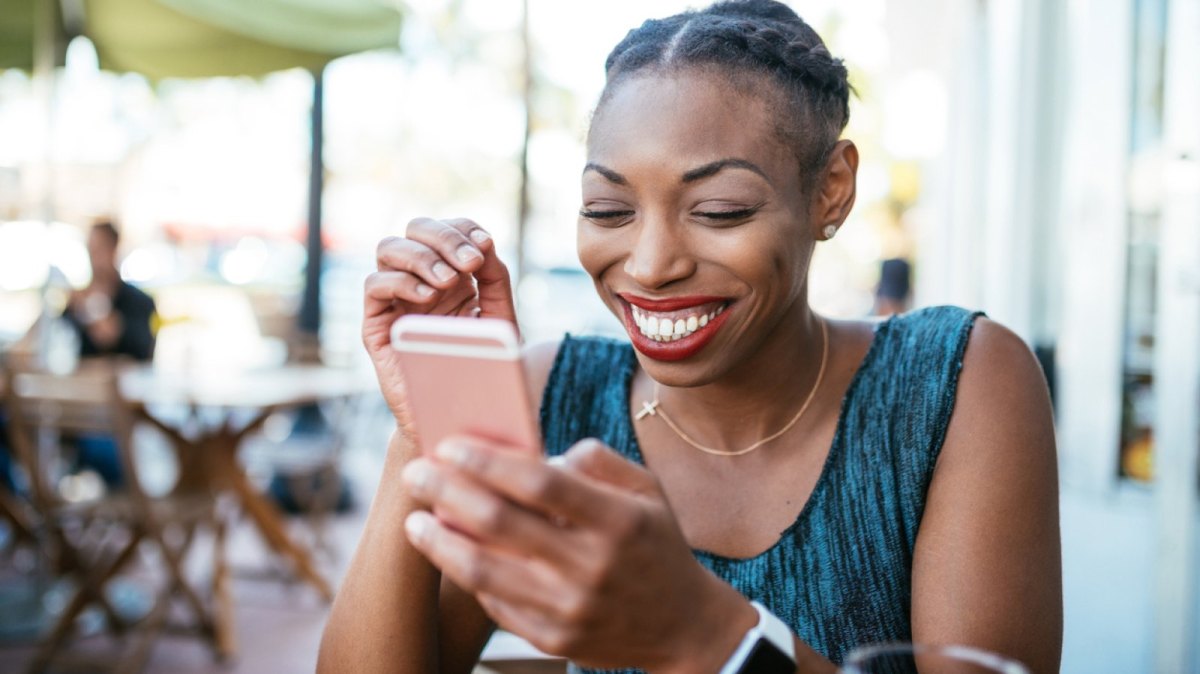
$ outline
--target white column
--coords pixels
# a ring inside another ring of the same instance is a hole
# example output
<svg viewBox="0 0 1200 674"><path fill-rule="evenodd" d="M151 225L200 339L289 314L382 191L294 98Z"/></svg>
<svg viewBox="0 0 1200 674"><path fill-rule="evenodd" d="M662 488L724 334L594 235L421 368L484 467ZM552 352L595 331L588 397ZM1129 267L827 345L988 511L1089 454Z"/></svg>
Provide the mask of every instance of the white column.
<svg viewBox="0 0 1200 674"><path fill-rule="evenodd" d="M1061 331L1058 343L1058 424L1063 481L1067 487L1099 494L1110 492L1115 482L1121 418L1122 346L1128 210L1126 191L1130 131L1133 4L1128 0L1075 0L1068 6L1068 92L1061 202L1063 298Z"/></svg>
<svg viewBox="0 0 1200 674"><path fill-rule="evenodd" d="M986 173L986 110L988 95L986 68L986 18L980 2L947 2L944 9L953 15L948 24L954 27L953 65L948 75L950 95L946 157L936 165L937 175L933 181L938 194L936 219L924 223L918 232L917 261L914 295L916 305L953 304L975 309L982 306L982 282L977 265L982 248Z"/></svg>
<svg viewBox="0 0 1200 674"><path fill-rule="evenodd" d="M1033 98L1023 67L1025 51L1036 48L1025 29L1026 2L991 2L987 9L987 31L988 43L986 76L989 83L989 96L987 108L986 175L983 251L977 268L982 275L982 306L995 319L1004 323L1026 338L1030 335L1031 326L1029 306L1030 281L1033 273L1030 251L1030 223L1027 218L1029 194L1025 191L1026 181L1020 173L1027 163L1023 160L1028 151L1028 117L1026 101Z"/></svg>
<svg viewBox="0 0 1200 674"><path fill-rule="evenodd" d="M917 303L950 303L981 308L1032 343L1047 338L1047 318L1056 303L1056 288L1057 266L1047 269L1058 247L1057 208L1061 156L1057 139L1063 115L1061 5L1033 0L1009 2L956 2L949 5L957 35L949 149L937 184L943 193L939 221L921 232Z"/></svg>
<svg viewBox="0 0 1200 674"><path fill-rule="evenodd" d="M1197 461L1200 450L1200 79L1200 4L1192 0L1173 0L1168 6L1167 51L1164 84L1164 146L1167 156L1163 179L1164 197L1160 241L1154 382L1156 387L1155 470L1157 495L1156 624L1156 670L1166 672L1198 671L1196 657L1196 546Z"/></svg>

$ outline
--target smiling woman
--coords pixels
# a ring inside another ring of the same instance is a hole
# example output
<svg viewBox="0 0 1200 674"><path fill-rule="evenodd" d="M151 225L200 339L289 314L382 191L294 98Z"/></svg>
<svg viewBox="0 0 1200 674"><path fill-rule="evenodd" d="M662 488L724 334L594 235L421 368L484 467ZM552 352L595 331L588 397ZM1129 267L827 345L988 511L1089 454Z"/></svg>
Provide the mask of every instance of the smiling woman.
<svg viewBox="0 0 1200 674"><path fill-rule="evenodd" d="M377 272L367 280L364 339L398 426L368 525L323 640L320 671L468 672L497 624L580 668L693 672L832 672L854 646L891 641L968 644L1012 656L1043 672L1057 671L1061 641L1061 591L1054 440L1045 385L1033 356L1010 331L970 311L949 307L921 310L880 324L825 320L808 307L808 273L814 246L836 234L854 203L858 149L840 136L848 115L846 70L795 12L771 0L749 0L647 22L624 38L606 61L608 79L590 130L578 226L578 257L630 340L572 337L527 349L528 376L549 462L471 435L443 442L433 457L416 455L404 384L386 336L393 321L409 312L515 320L509 277L486 230L472 221L413 220L405 236L380 243Z"/></svg>

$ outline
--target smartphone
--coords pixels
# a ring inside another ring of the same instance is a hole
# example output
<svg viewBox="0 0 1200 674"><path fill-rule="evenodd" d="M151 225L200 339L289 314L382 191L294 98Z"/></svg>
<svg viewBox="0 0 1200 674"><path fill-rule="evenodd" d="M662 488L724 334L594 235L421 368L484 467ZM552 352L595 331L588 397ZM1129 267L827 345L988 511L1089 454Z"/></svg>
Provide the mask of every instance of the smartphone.
<svg viewBox="0 0 1200 674"><path fill-rule="evenodd" d="M472 434L539 453L542 443L525 380L517 334L512 323L498 319L411 315L399 318L392 326L392 347L397 351L418 444L423 452L431 452L444 437L459 434Z"/></svg>

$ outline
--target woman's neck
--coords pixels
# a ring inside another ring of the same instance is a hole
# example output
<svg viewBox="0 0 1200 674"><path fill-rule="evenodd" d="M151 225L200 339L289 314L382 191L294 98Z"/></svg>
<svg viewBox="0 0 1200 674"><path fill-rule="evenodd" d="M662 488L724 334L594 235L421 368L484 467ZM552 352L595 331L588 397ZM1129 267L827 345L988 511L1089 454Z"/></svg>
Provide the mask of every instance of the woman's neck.
<svg viewBox="0 0 1200 674"><path fill-rule="evenodd" d="M822 320L811 311L805 298L800 297L795 304L795 308L762 344L755 354L716 381L702 386L683 388L658 387L657 393L660 406L698 442L723 451L737 451L785 428L797 414L814 388L821 368L823 351Z"/></svg>

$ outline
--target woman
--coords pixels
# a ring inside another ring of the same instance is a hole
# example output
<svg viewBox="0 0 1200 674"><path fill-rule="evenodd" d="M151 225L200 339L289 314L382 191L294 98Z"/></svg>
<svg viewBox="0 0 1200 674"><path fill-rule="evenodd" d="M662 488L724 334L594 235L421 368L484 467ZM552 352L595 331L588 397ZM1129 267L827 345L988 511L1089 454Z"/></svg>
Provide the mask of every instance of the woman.
<svg viewBox="0 0 1200 674"><path fill-rule="evenodd" d="M848 116L846 71L799 16L778 2L752 0L647 22L618 45L606 62L608 80L590 130L578 232L578 252L601 297L629 329L630 344L572 337L527 352L531 396L539 402L546 454L565 458L547 463L470 437L444 442L434 457L418 457L407 432L404 387L387 340L390 324L406 312L515 318L509 277L484 229L470 221L414 220L405 237L385 240L378 249L379 270L367 280L364 338L398 427L359 549L335 604L322 646L320 671L470 671L495 624L583 667L690 672L830 672L856 645L884 641L971 644L1018 658L1038 672L1057 671L1061 644L1061 591L1055 450L1046 389L1036 362L1017 336L987 319L950 307L915 312L880 325L821 319L807 305L807 271L815 243L835 235L854 202L858 150L840 135Z"/></svg>

